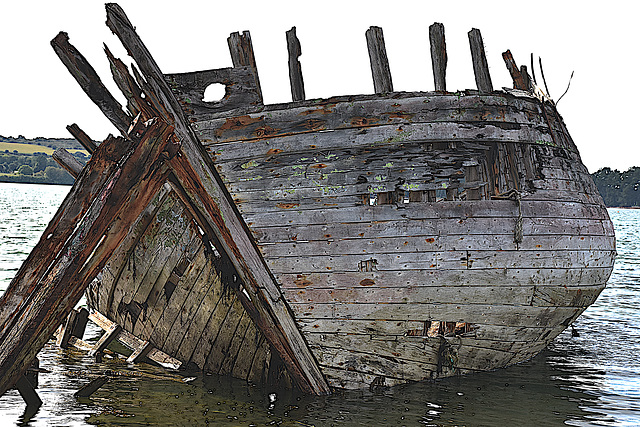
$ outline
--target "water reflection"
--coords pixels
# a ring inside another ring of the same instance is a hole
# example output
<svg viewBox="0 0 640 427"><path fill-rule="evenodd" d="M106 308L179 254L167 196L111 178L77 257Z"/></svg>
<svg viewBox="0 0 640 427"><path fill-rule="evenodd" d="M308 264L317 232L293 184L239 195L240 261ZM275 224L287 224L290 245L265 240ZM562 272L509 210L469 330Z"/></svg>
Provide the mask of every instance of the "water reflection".
<svg viewBox="0 0 640 427"><path fill-rule="evenodd" d="M610 210L618 238L618 258L609 285L596 302L575 323L577 337L567 331L560 335L545 352L525 363L498 371L373 391L343 392L323 397L303 396L290 391L257 389L241 381L189 372L171 373L163 369L145 364L130 365L118 358L108 359L97 365L83 352L57 349L50 341L39 355L42 368L49 372L40 375L39 393L44 405L34 414L25 414L25 405L15 389L0 398L0 420L11 425L46 426L235 425L329 426L333 425L516 426L597 425L640 426L640 297L637 286L640 279L640 238L637 233L640 217L639 210ZM0 293L4 289L64 196L64 188L0 184ZM77 399L72 395L94 377L108 373L110 381L89 398ZM101 331L90 323L85 340L96 340Z"/></svg>

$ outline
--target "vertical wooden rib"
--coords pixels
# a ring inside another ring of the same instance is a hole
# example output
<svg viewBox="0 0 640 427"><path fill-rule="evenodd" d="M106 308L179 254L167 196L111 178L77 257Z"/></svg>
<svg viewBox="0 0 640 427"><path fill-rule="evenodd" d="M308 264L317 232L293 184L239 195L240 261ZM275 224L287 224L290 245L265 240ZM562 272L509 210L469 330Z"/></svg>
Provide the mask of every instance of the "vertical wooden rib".
<svg viewBox="0 0 640 427"><path fill-rule="evenodd" d="M238 32L231 33L228 39L227 39L232 61L234 67L250 67L253 72L258 93L262 102L262 95L256 63L253 48L249 31L244 31L242 35Z"/></svg>
<svg viewBox="0 0 640 427"><path fill-rule="evenodd" d="M489 93L493 91L493 88L485 52L482 38L480 30L473 28L468 34L470 45L475 78L478 90L482 93Z"/></svg>
<svg viewBox="0 0 640 427"><path fill-rule="evenodd" d="M385 93L393 91L393 86L386 50L382 28L373 26L366 31L366 37L374 85L374 89L376 93Z"/></svg>
<svg viewBox="0 0 640 427"><path fill-rule="evenodd" d="M434 23L429 28L429 35L431 50L432 65L435 87L435 91L446 91L446 75L447 57L444 28L444 25L440 23Z"/></svg>
<svg viewBox="0 0 640 427"><path fill-rule="evenodd" d="M303 78L301 67L298 57L301 55L301 46L296 34L296 27L294 26L288 31L286 33L287 44L289 57L288 63L289 67L289 75L292 97L292 101L300 101L305 99L305 94Z"/></svg>

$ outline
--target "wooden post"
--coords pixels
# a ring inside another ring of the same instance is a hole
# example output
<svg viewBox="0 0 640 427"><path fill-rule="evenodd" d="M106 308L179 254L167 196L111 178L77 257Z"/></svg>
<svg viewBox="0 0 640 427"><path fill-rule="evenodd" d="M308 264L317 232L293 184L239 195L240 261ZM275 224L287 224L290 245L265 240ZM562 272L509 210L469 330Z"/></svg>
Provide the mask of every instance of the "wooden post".
<svg viewBox="0 0 640 427"><path fill-rule="evenodd" d="M393 86L386 50L382 28L374 26L371 26L366 32L366 36L374 86L375 93L382 93L393 92Z"/></svg>
<svg viewBox="0 0 640 427"><path fill-rule="evenodd" d="M27 405L27 407L40 407L42 404L42 402L38 395L33 386L26 377L23 375L18 378L15 384L15 387Z"/></svg>
<svg viewBox="0 0 640 427"><path fill-rule="evenodd" d="M489 93L493 91L493 87L486 57L482 38L480 30L473 28L468 34L470 45L475 78L478 89L480 93Z"/></svg>
<svg viewBox="0 0 640 427"><path fill-rule="evenodd" d="M63 148L59 148L53 153L52 158L68 172L76 179L80 174L82 172L83 166L76 158Z"/></svg>
<svg viewBox="0 0 640 427"><path fill-rule="evenodd" d="M74 124L67 126L66 128L83 147L92 155L97 146L94 142L78 125L74 123Z"/></svg>
<svg viewBox="0 0 640 427"><path fill-rule="evenodd" d="M286 33L287 44L289 57L288 63L289 67L289 75L292 97L292 101L300 101L305 99L305 94L303 77L299 60L301 53L301 46L296 34L296 27L294 26L288 31Z"/></svg>
<svg viewBox="0 0 640 427"><path fill-rule="evenodd" d="M524 90L528 90L529 88L526 84L523 76L521 72L518 68L516 63L509 49L508 51L503 52L502 55L508 70L512 78L514 87L515 89Z"/></svg>
<svg viewBox="0 0 640 427"><path fill-rule="evenodd" d="M244 31L242 36L237 32L231 33L229 38L227 39L232 61L234 67L250 67L254 74L256 86L260 101L262 101L262 94L254 52L249 31Z"/></svg>
<svg viewBox="0 0 640 427"><path fill-rule="evenodd" d="M434 82L436 91L441 91L446 92L446 77L447 57L444 28L444 25L440 23L434 23L429 28L429 34Z"/></svg>
<svg viewBox="0 0 640 427"><path fill-rule="evenodd" d="M70 71L73 70L72 75L92 101L101 109L104 114L121 133L121 134L126 137L131 119L124 111L121 105L110 93L104 85L93 68L79 51L69 43L68 33L60 32L50 43L59 57L64 64Z"/></svg>

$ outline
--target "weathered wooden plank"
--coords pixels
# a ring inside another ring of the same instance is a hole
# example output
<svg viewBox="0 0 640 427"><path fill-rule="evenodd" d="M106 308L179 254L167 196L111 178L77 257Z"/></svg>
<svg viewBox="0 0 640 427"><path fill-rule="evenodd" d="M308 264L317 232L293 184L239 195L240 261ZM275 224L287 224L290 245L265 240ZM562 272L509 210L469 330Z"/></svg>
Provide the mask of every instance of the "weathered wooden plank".
<svg viewBox="0 0 640 427"><path fill-rule="evenodd" d="M230 312L232 317L236 317L240 311L238 311L236 296L233 294L220 294L214 304L211 308L210 315L203 318L200 328L196 331L199 333L192 338L193 344L189 344L191 347L191 361L199 366L205 367L210 354L214 349L215 343L220 333L220 327L226 320Z"/></svg>
<svg viewBox="0 0 640 427"><path fill-rule="evenodd" d="M382 28L374 26L371 26L366 32L366 37L370 61L375 93L380 94L382 93L393 92L393 86L386 50Z"/></svg>
<svg viewBox="0 0 640 427"><path fill-rule="evenodd" d="M374 127L387 124L395 124L458 121L499 122L505 126L519 124L548 125L540 114L541 108L537 102L502 96L492 96L484 99L481 104L476 97L432 93L412 98L399 97L391 104L388 99L380 97L363 101L333 102L324 101L316 104L301 106L294 104L285 109L275 109L231 117L227 116L215 119L201 119L194 125L202 143L215 143L258 138L279 136L324 130Z"/></svg>
<svg viewBox="0 0 640 427"><path fill-rule="evenodd" d="M488 93L493 92L493 88L491 78L480 31L477 29L472 29L468 34L474 71L477 87L480 93Z"/></svg>
<svg viewBox="0 0 640 427"><path fill-rule="evenodd" d="M247 376L247 380L249 383L258 384L262 383L266 384L267 380L267 376L269 372L272 355L271 352L271 346L266 338L262 338L259 343L255 353Z"/></svg>
<svg viewBox="0 0 640 427"><path fill-rule="evenodd" d="M378 303L413 303L490 304L498 300L503 304L531 305L536 287L532 286L479 286L471 288L467 287L444 286L428 287L365 287L359 286L348 289L322 288L304 289L290 289L285 295L291 304L302 303L306 304L339 303L352 303L356 304L360 302L371 301Z"/></svg>
<svg viewBox="0 0 640 427"><path fill-rule="evenodd" d="M79 398L88 397L109 381L109 376L99 376L88 383L75 393L74 392L74 397Z"/></svg>
<svg viewBox="0 0 640 427"><path fill-rule="evenodd" d="M193 260L184 275L178 282L174 290L170 301L166 306L157 322L157 326L151 331L150 340L157 343L164 349L167 338L176 319L184 306L185 301L189 300L190 295L203 284L199 276L203 274L208 275L210 264L206 262L205 249L201 243L197 249Z"/></svg>
<svg viewBox="0 0 640 427"><path fill-rule="evenodd" d="M114 300L117 287L115 287L126 268L131 269L135 264L129 264L128 261L134 252L137 244L140 240L156 215L158 210L162 207L171 188L165 184L158 193L137 219L130 229L130 232L122 243L113 253L108 263L99 275L99 279L95 280L88 288L86 294L88 299L94 307L104 307L103 310L113 312L108 309L112 306ZM118 301L122 300L120 295Z"/></svg>
<svg viewBox="0 0 640 427"><path fill-rule="evenodd" d="M470 269L466 270L390 271L356 272L342 272L324 273L316 272L308 274L279 274L278 277L284 288L349 288L358 286L403 287L438 286L505 286L524 285L533 283L537 285L556 285L567 286L571 284L580 284L573 286L592 285L603 285L609 277L611 267L600 267L587 269L577 268L543 270L518 268L514 269Z"/></svg>
<svg viewBox="0 0 640 427"><path fill-rule="evenodd" d="M164 75L164 77L179 101L185 114L202 119L206 119L219 113L233 110L233 114L242 114L262 109L262 99L257 87L253 72L249 66L239 68L226 68ZM225 86L225 96L218 101L204 101L205 91L211 84L221 84Z"/></svg>
<svg viewBox="0 0 640 427"><path fill-rule="evenodd" d="M527 327L551 324L559 324L575 315L582 308L568 307L541 307L512 305L454 304L417 304L398 303L392 304L360 303L328 303L326 304L291 304L291 308L296 315L298 319L350 319L373 320L414 320L419 321L444 319L451 322L460 322L476 324L486 324L502 326L522 326Z"/></svg>
<svg viewBox="0 0 640 427"><path fill-rule="evenodd" d="M504 128L498 123L478 123L474 124L449 122L439 123L437 127L430 123L420 123L406 124L400 127L391 125L373 127L364 132L354 129L344 129L336 130L319 138L317 134L305 133L270 139L249 140L242 143L224 143L212 145L205 144L216 162L247 159L244 161L257 160L281 153L305 153L308 157L331 150L366 148L373 149L398 146L411 143L438 143L445 139L455 142L473 141L491 143L495 142L508 143L546 143L552 139L541 127L526 125Z"/></svg>
<svg viewBox="0 0 640 427"><path fill-rule="evenodd" d="M51 157L71 175L75 178L79 176L82 170L83 166L76 158L63 148L57 148Z"/></svg>
<svg viewBox="0 0 640 427"><path fill-rule="evenodd" d="M96 150L97 146L95 142L75 123L66 127L66 128L83 147L91 154Z"/></svg>
<svg viewBox="0 0 640 427"><path fill-rule="evenodd" d="M15 387L27 405L27 408L36 408L41 406L42 402L37 393L34 387L24 375L22 375L16 380Z"/></svg>
<svg viewBox="0 0 640 427"><path fill-rule="evenodd" d="M198 210L205 219L206 231L222 243L222 248L230 257L250 297L243 301L244 306L259 325L280 356L302 390L319 394L329 393L329 389L320 371L312 357L285 305L280 299L280 293L249 236L243 221L235 209L211 162L204 153L197 139L186 123L178 103L164 79L162 73L121 8L110 3L107 7L107 24L117 35L138 64L154 92L162 101L174 122L177 136L182 143L181 160L172 163L172 168Z"/></svg>
<svg viewBox="0 0 640 427"><path fill-rule="evenodd" d="M135 349L131 355L127 358L127 363L135 363L142 359L143 358L148 354L152 347L150 342L148 341L144 341L139 347Z"/></svg>
<svg viewBox="0 0 640 427"><path fill-rule="evenodd" d="M378 271L393 271L414 270L425 271L441 269L448 270L485 269L563 269L579 267L584 268L595 268L611 266L615 257L615 252L610 250L601 251L591 250L569 251L565 250L553 251L492 251L471 250L467 251L438 251L418 253L382 253L370 252L360 255L349 255L335 254L326 256L322 255L308 255L302 258L294 257L268 258L267 262L274 274L308 274L320 271L345 272L363 271L365 263L372 263L372 268Z"/></svg>
<svg viewBox="0 0 640 427"><path fill-rule="evenodd" d="M225 355L224 360L218 371L218 375L230 375L233 373L235 364L241 353L245 352L250 353L254 352L256 348L247 347L249 341L245 342L245 337L250 325L252 322L248 314L244 312L236 329L232 335L231 342Z"/></svg>
<svg viewBox="0 0 640 427"><path fill-rule="evenodd" d="M180 203L176 198L175 194L169 193L166 198L162 200L160 205L153 210L154 216L149 222L141 225L147 225L138 238L129 243L134 245L127 253L126 262L118 270L117 280L112 285L113 292L109 296L110 306L109 313L113 313L117 316L114 320L124 325L132 325L140 310L140 306L129 305L140 284L140 278L144 276L155 256L155 252L147 251L148 246L154 248L163 240L162 233L169 231L172 223L168 221L162 221L158 218L167 217L172 209L181 209Z"/></svg>
<svg viewBox="0 0 640 427"><path fill-rule="evenodd" d="M207 371L214 372L219 372L223 365L226 358L232 357L229 353L229 349L240 322L245 312L240 302L235 299L230 305L229 310L218 328L218 332L214 340L211 345L211 350L207 356L204 366Z"/></svg>
<svg viewBox="0 0 640 427"><path fill-rule="evenodd" d="M165 235L165 246L174 246L167 257L162 257L156 256L151 268L147 271L137 292L130 303L135 304L139 304L143 309L137 319L131 331L145 340L149 337L142 335L142 331L147 330L147 323L153 328L155 325L151 323L150 314L158 304L159 298L163 293L166 284L174 269L177 265L187 245L191 240L195 231L190 226L190 221L186 220L185 223L175 227L175 230L183 230L182 234ZM164 303L160 305L164 308ZM183 228L184 224L187 228Z"/></svg>
<svg viewBox="0 0 640 427"><path fill-rule="evenodd" d="M77 313L75 310L71 310L65 322L63 322L58 332L56 343L60 348L67 348L71 335L73 331L73 326L76 320Z"/></svg>
<svg viewBox="0 0 640 427"><path fill-rule="evenodd" d="M396 205L363 206L332 208L299 211L288 209L271 212L260 212L255 214L245 213L245 218L250 227L265 227L271 225L299 225L357 223L397 220L399 216ZM414 204L409 203L402 213L402 223L408 220L452 219L445 224L448 228L461 229L465 221L471 218L493 218L496 223L515 220L518 216L517 203L511 200L484 200L482 201L443 201L436 203ZM534 223L542 218L561 220L608 220L608 214L603 207L596 205L586 205L579 203L560 203L553 201L534 201L522 200L521 204L523 221ZM570 230L574 231L577 227L571 225L574 221L567 221ZM448 232L452 234L464 234L460 232ZM454 224L457 220L459 225Z"/></svg>
<svg viewBox="0 0 640 427"><path fill-rule="evenodd" d="M298 323L305 336L313 334L345 334L358 336L363 342L379 338L390 341L396 341L401 337L411 337L411 341L420 342L429 338L424 334L426 326L430 326L429 321L403 320L383 320L377 319L373 320L351 319L300 319ZM478 341L478 345L491 346L491 342L484 345L484 341L504 342L507 340L518 343L527 343L553 333L553 328L538 326L503 326L483 324L469 324L472 329L461 336ZM448 321L445 319L434 322Z"/></svg>
<svg viewBox="0 0 640 427"><path fill-rule="evenodd" d="M305 99L305 94L303 76L299 59L300 55L302 54L300 42L296 34L296 28L295 26L286 32L287 45L289 58L288 60L289 70L289 76L292 98L293 101L301 101Z"/></svg>
<svg viewBox="0 0 640 427"><path fill-rule="evenodd" d="M276 243L270 242L259 247L266 258L283 257L299 257L319 255L328 256L336 254L347 255L385 253L483 250L512 251L518 250L529 251L593 250L612 246L616 240L613 236L578 236L574 235L554 236L523 236L523 241L516 244L512 233L496 235L488 234L456 235L447 234L443 235L432 234L424 235L402 235L398 237L381 236L367 239L359 238L354 236L344 239L338 236L328 238L321 234L316 235L317 240L307 241L293 241ZM398 229L396 234L403 234Z"/></svg>
<svg viewBox="0 0 640 427"><path fill-rule="evenodd" d="M473 242L486 243L486 248L516 248L513 236L515 219L507 220L496 218L470 218L462 220L436 219L368 222L356 223L329 223L325 224L263 227L254 229L254 234L260 243L263 253L270 256L281 256L291 245L300 245L301 253L313 253L305 249L306 242L317 242L310 245L361 245L370 246L372 239L391 239L390 242L411 236L416 239L423 238L428 246L439 249L466 250L472 248ZM523 220L523 240L520 244L520 249L539 249L549 244L549 249L585 249L608 243L613 239L613 231L604 227L605 220L538 218L528 218ZM492 233L483 233L483 230L492 230ZM356 242L342 242L348 239Z"/></svg>
<svg viewBox="0 0 640 427"><path fill-rule="evenodd" d="M221 323L226 319L235 300L235 296L231 289L225 289L223 284L216 270L213 268L208 280L212 285L201 300L199 306L190 318L197 319L184 327L184 331L186 331L176 354L183 360L189 360L203 369L205 368L205 362L207 357L213 349L215 339L219 333ZM209 340L210 336L214 338Z"/></svg>
<svg viewBox="0 0 640 427"><path fill-rule="evenodd" d="M258 351L260 342L264 341L264 337L257 328L253 322L250 322L244 335L244 339L242 342L241 348L233 365L231 375L236 378L247 379L254 357Z"/></svg>
<svg viewBox="0 0 640 427"><path fill-rule="evenodd" d="M436 91L441 91L446 92L446 76L447 56L445 38L444 25L440 23L434 23L429 28L429 34L432 65L435 88Z"/></svg>
<svg viewBox="0 0 640 427"><path fill-rule="evenodd" d="M219 279L209 255L207 255L206 266L194 284L188 298L178 312L176 317L167 334L167 337L161 347L170 354L178 354L181 343L184 339L187 332L191 329L189 326L192 322L194 313L199 309L205 295L213 290L218 292L216 294L220 299ZM199 303L193 304L189 301L198 301ZM210 311L213 307L207 307Z"/></svg>
<svg viewBox="0 0 640 427"><path fill-rule="evenodd" d="M117 336L122 329L119 324L114 323L106 330L101 337L96 343L93 348L89 352L89 356L92 357L99 353L102 353L108 346Z"/></svg>
<svg viewBox="0 0 640 427"><path fill-rule="evenodd" d="M69 43L68 33L60 32L50 43L63 63L69 70L71 74L89 97L101 110L112 123L123 135L127 135L129 127L132 117L128 116L123 110L121 105L108 91L93 68L79 51Z"/></svg>
<svg viewBox="0 0 640 427"><path fill-rule="evenodd" d="M174 358L152 346L147 346L144 341L124 329L120 329L116 337L119 342L135 352L143 347L142 351L146 353L146 357L151 360L168 369L179 369L182 364L180 361ZM97 325L106 331L115 328L117 324L95 310L90 313L89 318Z"/></svg>
<svg viewBox="0 0 640 427"><path fill-rule="evenodd" d="M161 288L157 289L158 294L155 298L153 303L147 302L146 316L144 329L140 334L141 337L150 337L157 327L162 328L167 326L161 324L159 321L166 309L172 302L172 298L181 281L191 272L190 268L198 251L202 244L202 238L197 231L192 229L196 224L190 224L191 239L180 252L180 258L170 272L165 272L164 277L160 280ZM166 273L170 273L167 277Z"/></svg>

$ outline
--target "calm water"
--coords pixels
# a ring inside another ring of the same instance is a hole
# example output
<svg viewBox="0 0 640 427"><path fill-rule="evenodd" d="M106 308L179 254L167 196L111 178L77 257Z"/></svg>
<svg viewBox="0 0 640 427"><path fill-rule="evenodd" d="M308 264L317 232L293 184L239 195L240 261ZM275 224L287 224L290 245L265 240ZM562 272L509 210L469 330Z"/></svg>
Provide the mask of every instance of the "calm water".
<svg viewBox="0 0 640 427"><path fill-rule="evenodd" d="M610 209L618 240L618 258L609 286L594 304L574 324L580 336L572 337L570 332L562 333L547 350L529 362L492 373L403 386L377 393L347 392L319 398L251 387L242 382L194 373L175 374L146 364L128 365L120 359L108 359L101 365L94 364L81 352L61 350L49 345L40 353L41 367L50 371L40 375L39 393L44 403L35 415L25 414L25 405L15 390L0 398L0 425L50 426L55 425L176 425L244 425L322 426L339 425L510 426L602 425L611 426L640 426L640 238L640 210ZM66 194L70 187L0 184L0 292L4 290ZM72 393L108 369L112 379L89 399L76 400ZM94 327L88 329L85 340L97 339L99 331Z"/></svg>

